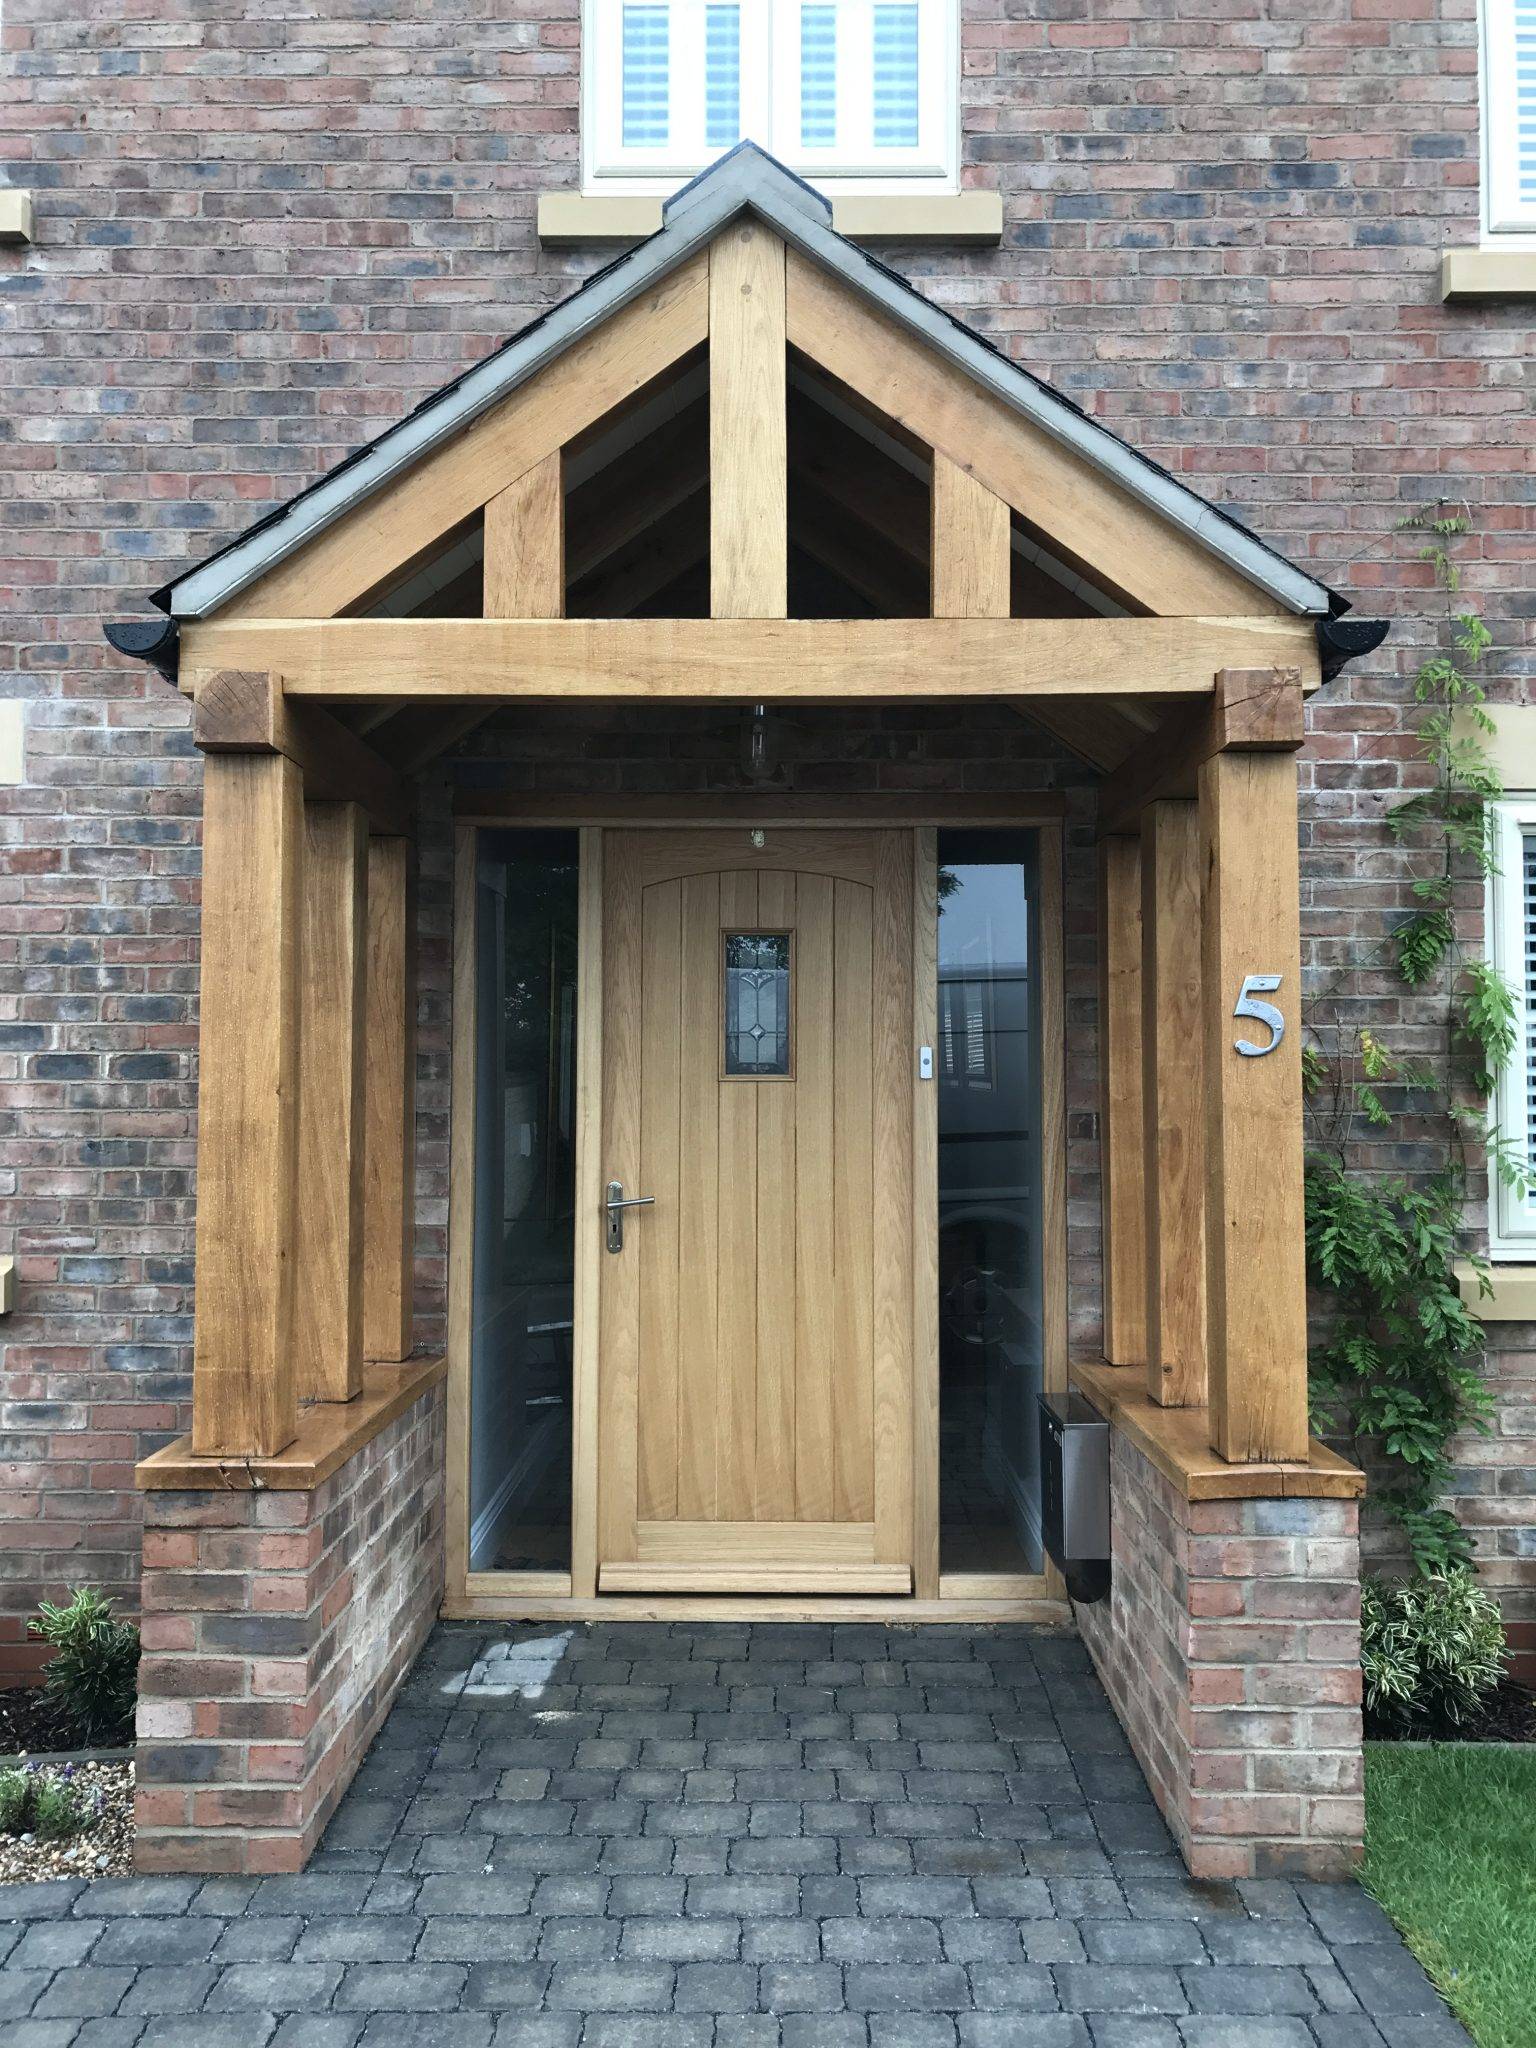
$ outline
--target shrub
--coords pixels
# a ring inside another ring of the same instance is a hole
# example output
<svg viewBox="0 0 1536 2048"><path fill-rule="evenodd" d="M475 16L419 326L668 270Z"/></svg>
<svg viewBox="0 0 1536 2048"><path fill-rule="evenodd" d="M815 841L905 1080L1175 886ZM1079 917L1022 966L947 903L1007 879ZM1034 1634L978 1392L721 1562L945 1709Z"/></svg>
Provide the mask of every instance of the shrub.
<svg viewBox="0 0 1536 2048"><path fill-rule="evenodd" d="M1376 1720L1406 1730L1464 1724L1499 1685L1505 1666L1504 1625L1496 1602L1464 1568L1396 1585L1367 1580L1362 1593L1362 1661L1365 1707Z"/></svg>
<svg viewBox="0 0 1536 2048"><path fill-rule="evenodd" d="M67 1782L50 1776L37 1781L33 1805L32 1832L44 1841L59 1841L68 1839L84 1830L90 1817L77 1790Z"/></svg>
<svg viewBox="0 0 1536 2048"><path fill-rule="evenodd" d="M29 1622L29 1631L49 1644L54 1652L44 1675L44 1693L72 1721L84 1743L113 1739L131 1724L136 1700L136 1676L140 1653L139 1630L114 1616L111 1601L91 1589L79 1588L63 1607L41 1602L38 1616Z"/></svg>
<svg viewBox="0 0 1536 2048"><path fill-rule="evenodd" d="M69 1782L70 1765L59 1776L29 1764L0 1773L0 1834L33 1834L45 1841L64 1841L84 1831L97 1816L78 1788Z"/></svg>
<svg viewBox="0 0 1536 2048"><path fill-rule="evenodd" d="M30 1822L34 1790L34 1775L28 1768L13 1768L0 1772L0 1834L19 1834L26 1831Z"/></svg>

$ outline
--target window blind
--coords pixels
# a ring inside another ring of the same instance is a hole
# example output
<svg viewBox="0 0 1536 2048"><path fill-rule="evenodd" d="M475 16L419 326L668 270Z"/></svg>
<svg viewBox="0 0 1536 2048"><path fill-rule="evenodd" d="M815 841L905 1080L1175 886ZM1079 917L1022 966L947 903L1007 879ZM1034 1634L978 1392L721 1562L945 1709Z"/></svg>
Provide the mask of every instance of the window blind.
<svg viewBox="0 0 1536 2048"><path fill-rule="evenodd" d="M1485 0L1482 11L1484 127L1487 226L1494 231L1536 233L1536 0Z"/></svg>

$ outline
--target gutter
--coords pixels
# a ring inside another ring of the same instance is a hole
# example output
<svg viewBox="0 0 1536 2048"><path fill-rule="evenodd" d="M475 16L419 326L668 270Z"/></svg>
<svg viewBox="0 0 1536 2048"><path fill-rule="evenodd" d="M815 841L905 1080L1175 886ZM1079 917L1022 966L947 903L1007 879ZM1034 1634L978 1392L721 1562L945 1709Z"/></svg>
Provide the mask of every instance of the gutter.
<svg viewBox="0 0 1536 2048"><path fill-rule="evenodd" d="M105 638L115 651L130 658L143 661L154 667L166 681L175 686L178 682L179 660L179 625L174 619L106 621L103 628Z"/></svg>
<svg viewBox="0 0 1536 2048"><path fill-rule="evenodd" d="M1335 617L1317 621L1315 629L1323 684L1331 683L1349 662L1374 652L1387 638L1391 624L1386 621Z"/></svg>

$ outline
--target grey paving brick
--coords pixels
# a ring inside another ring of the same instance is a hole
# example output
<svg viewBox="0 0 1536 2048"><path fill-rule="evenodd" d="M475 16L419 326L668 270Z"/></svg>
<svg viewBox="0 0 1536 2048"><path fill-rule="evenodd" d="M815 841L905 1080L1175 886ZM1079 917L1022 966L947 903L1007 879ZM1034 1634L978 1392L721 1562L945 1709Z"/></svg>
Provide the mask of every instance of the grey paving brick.
<svg viewBox="0 0 1536 2048"><path fill-rule="evenodd" d="M1304 1917L1280 1919L1266 1917L1258 1920L1217 1919L1204 1923L1203 1938L1212 1958L1219 1963L1242 1964L1331 1964L1333 1957L1328 1945Z"/></svg>
<svg viewBox="0 0 1536 2048"><path fill-rule="evenodd" d="M154 2048L265 2048L278 2028L278 2017L271 2013L218 2014L206 2011L197 2015L163 2019L155 2023Z"/></svg>
<svg viewBox="0 0 1536 2048"><path fill-rule="evenodd" d="M197 1877L161 1877L131 1877L100 1879L92 1883L84 1897L75 1899L76 1915L102 1919L123 1915L139 1918L151 1915L183 1913L207 1881Z"/></svg>
<svg viewBox="0 0 1536 2048"><path fill-rule="evenodd" d="M101 1967L87 1965L60 1972L31 2007L32 2016L39 2018L70 2017L83 2018L113 2014L136 1974L131 1967Z"/></svg>
<svg viewBox="0 0 1536 2048"><path fill-rule="evenodd" d="M293 1952L305 1924L299 1916L274 1916L260 1919L241 1918L227 1923L217 1937L210 1959L217 1963L275 1961L285 1961Z"/></svg>
<svg viewBox="0 0 1536 2048"><path fill-rule="evenodd" d="M338 2011L421 2013L453 2011L457 2008L465 1987L466 1971L463 1965L442 1962L380 1963L360 1962L345 1965L333 2000Z"/></svg>
<svg viewBox="0 0 1536 2048"><path fill-rule="evenodd" d="M207 1960L224 1928L219 1921L199 1916L173 1918L113 1921L105 1926L91 1958L96 1964L172 1964Z"/></svg>
<svg viewBox="0 0 1536 2048"><path fill-rule="evenodd" d="M416 1897L416 1909L421 1915L446 1914L482 1916L500 1916L527 1913L534 1892L536 1879L531 1873L498 1872L491 1878L471 1878L451 1876L434 1876L423 1879Z"/></svg>
<svg viewBox="0 0 1536 2048"><path fill-rule="evenodd" d="M958 2036L955 2019L946 2015L886 2014L871 2019L870 2036L875 2048L956 2048Z"/></svg>
<svg viewBox="0 0 1536 2048"><path fill-rule="evenodd" d="M783 2018L781 2032L782 2048L867 2048L870 2033L864 2016L846 2013L792 2013Z"/></svg>
<svg viewBox="0 0 1536 2048"><path fill-rule="evenodd" d="M664 2012L670 2007L675 1973L670 1966L621 1961L601 1964L556 1963L553 1967L545 2001L553 2009L571 2009L589 2013Z"/></svg>
<svg viewBox="0 0 1536 2048"><path fill-rule="evenodd" d="M1313 2048L1314 2038L1306 2022L1300 2018L1272 2016L1229 2016L1200 2015L1181 2021L1181 2038L1186 2048Z"/></svg>
<svg viewBox="0 0 1536 2048"><path fill-rule="evenodd" d="M763 2009L781 2015L796 2013L835 2013L844 2010L842 1969L832 1965L768 1964L760 1972L760 2002Z"/></svg>
<svg viewBox="0 0 1536 2048"><path fill-rule="evenodd" d="M1086 2022L1077 2015L1063 2014L977 2013L959 2016L957 2026L960 2048L1091 2048L1091 2038Z"/></svg>
<svg viewBox="0 0 1536 2048"><path fill-rule="evenodd" d="M674 2002L677 2012L704 2012L742 2014L755 2012L758 2005L758 1972L754 1965L739 1963L685 1963L678 1967L674 1992Z"/></svg>
<svg viewBox="0 0 1536 2048"><path fill-rule="evenodd" d="M495 2023L494 2048L577 2048L583 2024L580 2014L554 2014L532 2015L518 2013L501 2016Z"/></svg>
<svg viewBox="0 0 1536 2048"><path fill-rule="evenodd" d="M460 2013L451 2014L375 2013L365 2020L359 2048L490 2048L497 2022L488 2013Z"/></svg>
<svg viewBox="0 0 1536 2048"><path fill-rule="evenodd" d="M673 1918L636 1918L625 1921L620 1946L621 1957L670 1962L735 1960L740 1948L741 1924L733 1919Z"/></svg>
<svg viewBox="0 0 1536 2048"><path fill-rule="evenodd" d="M23 2048L70 2048L79 2037L79 2024L72 2019L52 2020L28 2020L24 2019L7 2028L7 2041L12 2044L21 2043ZM141 2020L130 2023L135 2033L143 2026Z"/></svg>
<svg viewBox="0 0 1536 2048"><path fill-rule="evenodd" d="M768 1918L744 1922L741 1955L743 1961L754 1963L779 1962L815 1962L820 1954L819 1923L809 1918Z"/></svg>
<svg viewBox="0 0 1536 2048"><path fill-rule="evenodd" d="M1366 2012L1378 2020L1406 2015L1434 2015L1444 2011L1443 2003L1416 1958L1400 1943L1393 1946L1358 1944L1341 1946L1336 1952L1339 1967Z"/></svg>
<svg viewBox="0 0 1536 2048"><path fill-rule="evenodd" d="M285 2017L272 2038L271 2048L355 2048L366 2022L361 2015L300 2014Z"/></svg>
<svg viewBox="0 0 1536 2048"><path fill-rule="evenodd" d="M140 1970L119 2004L119 2015L141 2017L200 2011L219 1973L216 1964L206 1963L147 1967Z"/></svg>
<svg viewBox="0 0 1536 2048"><path fill-rule="evenodd" d="M408 1960L415 1952L426 1922L414 1917L379 1914L366 1914L352 1917L322 1916L308 1922L293 1954L296 1962L331 1961L378 1961L395 1962Z"/></svg>
<svg viewBox="0 0 1536 2048"><path fill-rule="evenodd" d="M970 1987L965 1970L957 1965L935 1964L850 1965L845 1974L845 1999L849 2010L868 2012L891 2010L934 2012L969 2010L971 2006Z"/></svg>
<svg viewBox="0 0 1536 2048"><path fill-rule="evenodd" d="M715 2048L780 2048L780 2024L774 2016L766 2014L721 2014L715 2021Z"/></svg>
<svg viewBox="0 0 1536 2048"><path fill-rule="evenodd" d="M1094 1962L1121 1963L1197 1964L1207 1960L1206 1942L1198 1925L1191 1921L1087 1920L1083 1921L1082 1938L1088 1958Z"/></svg>
<svg viewBox="0 0 1536 2048"><path fill-rule="evenodd" d="M1184 2013L1189 2007L1177 1973L1172 1968L1100 1964L1061 1964L1053 1971L1062 2005L1069 2010L1088 2013L1117 2012L1136 2014Z"/></svg>
<svg viewBox="0 0 1536 2048"><path fill-rule="evenodd" d="M82 2022L28 2021L20 2024L18 2048L25 2048L29 2030L65 2026L71 2029L71 2048L134 2048L134 2044L149 2042L158 2025L139 2015L120 2015L88 2019ZM16 2037L8 2035L8 2041Z"/></svg>
<svg viewBox="0 0 1536 2048"><path fill-rule="evenodd" d="M669 2015L664 2018L645 2017L630 2013L599 2013L588 2016L581 2036L582 2048L711 2048L714 2034L714 2021L707 2015Z"/></svg>
<svg viewBox="0 0 1536 2048"><path fill-rule="evenodd" d="M207 2001L211 2012L264 2011L279 2013L325 2009L331 2002L343 1975L341 1964L299 1964L235 1964L222 1969Z"/></svg>
<svg viewBox="0 0 1536 2048"><path fill-rule="evenodd" d="M963 1879L915 1878L860 1878L857 1891L858 1909L865 1917L905 1915L927 1918L965 1916L977 1910L970 1884Z"/></svg>
<svg viewBox="0 0 1536 2048"><path fill-rule="evenodd" d="M937 1923L908 1916L889 1916L871 1919L828 1919L821 1922L822 1952L827 1961L850 1963L939 1961L942 1955Z"/></svg>
<svg viewBox="0 0 1536 2048"><path fill-rule="evenodd" d="M85 1890L82 1880L51 1880L0 1886L0 1921L44 1919L66 1915ZM100 1890L106 1881L99 1881L96 1889Z"/></svg>
<svg viewBox="0 0 1536 2048"><path fill-rule="evenodd" d="M5 1954L3 1967L8 1970L46 1970L75 1966L85 1961L104 1930L105 1923L99 1920L53 1919L15 1926L16 1939Z"/></svg>

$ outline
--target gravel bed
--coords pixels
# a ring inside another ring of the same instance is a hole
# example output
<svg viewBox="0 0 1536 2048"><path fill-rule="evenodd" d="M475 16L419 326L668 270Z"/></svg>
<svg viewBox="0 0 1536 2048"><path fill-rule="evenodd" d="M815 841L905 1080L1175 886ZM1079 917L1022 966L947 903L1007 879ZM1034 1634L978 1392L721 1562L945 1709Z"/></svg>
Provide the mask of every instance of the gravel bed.
<svg viewBox="0 0 1536 2048"><path fill-rule="evenodd" d="M29 1835L0 1835L0 1885L54 1878L120 1876L132 1873L134 1766L124 1762L84 1762L68 1766L38 1766L48 1777L61 1777L68 1768L70 1782L87 1798L99 1801L98 1817L80 1834L66 1841L41 1841Z"/></svg>

